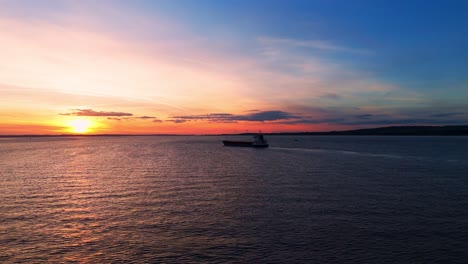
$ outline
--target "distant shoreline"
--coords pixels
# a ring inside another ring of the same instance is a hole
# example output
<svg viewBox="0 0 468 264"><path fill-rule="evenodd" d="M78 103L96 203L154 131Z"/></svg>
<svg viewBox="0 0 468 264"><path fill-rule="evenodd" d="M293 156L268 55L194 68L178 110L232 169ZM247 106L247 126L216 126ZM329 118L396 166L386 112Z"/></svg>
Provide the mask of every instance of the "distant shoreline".
<svg viewBox="0 0 468 264"><path fill-rule="evenodd" d="M308 136L321 136L325 135L340 136L344 135L349 136L468 136L468 125L461 126L395 126L352 130L321 132L288 132L262 133L266 135L279 135ZM240 135L252 135L256 133L234 133L232 134L68 134L46 135L24 134L26 135L0 135L0 138L11 138L34 137L111 137L134 136L217 136Z"/></svg>
<svg viewBox="0 0 468 264"><path fill-rule="evenodd" d="M319 132L311 132L289 133L273 133L271 134L290 135L353 135L357 136L362 135L368 136L372 135L379 136L459 136L468 135L468 125L461 126L395 126L364 129L351 130L341 131Z"/></svg>

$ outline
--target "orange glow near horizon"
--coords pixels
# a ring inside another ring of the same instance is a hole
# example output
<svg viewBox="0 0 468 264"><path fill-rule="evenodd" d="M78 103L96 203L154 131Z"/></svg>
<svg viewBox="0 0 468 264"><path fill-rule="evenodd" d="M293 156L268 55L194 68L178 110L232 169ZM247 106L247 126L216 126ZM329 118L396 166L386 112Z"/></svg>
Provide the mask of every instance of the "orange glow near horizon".
<svg viewBox="0 0 468 264"><path fill-rule="evenodd" d="M346 126L316 124L300 125L281 124L273 122L255 123L248 122L228 123L198 122L195 121L178 124L167 121L159 122L154 122L143 120L124 120L118 121L102 119L94 117L74 117L67 119L62 119L46 122L48 121L27 124L23 123L8 124L4 123L0 123L0 135L18 135L35 134L40 135L85 134L158 134L234 134L260 131L264 133L287 132L320 131L341 130L345 130Z"/></svg>

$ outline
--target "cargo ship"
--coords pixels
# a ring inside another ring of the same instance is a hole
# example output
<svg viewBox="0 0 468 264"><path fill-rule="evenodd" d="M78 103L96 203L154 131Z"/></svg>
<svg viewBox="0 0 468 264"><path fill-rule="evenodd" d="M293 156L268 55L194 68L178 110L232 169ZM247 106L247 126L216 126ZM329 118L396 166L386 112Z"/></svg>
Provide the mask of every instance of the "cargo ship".
<svg viewBox="0 0 468 264"><path fill-rule="evenodd" d="M266 140L262 134L257 134L255 135L254 136L253 141L240 141L224 140L222 141L224 145L225 146L244 147L264 148L270 147L269 146L268 141Z"/></svg>

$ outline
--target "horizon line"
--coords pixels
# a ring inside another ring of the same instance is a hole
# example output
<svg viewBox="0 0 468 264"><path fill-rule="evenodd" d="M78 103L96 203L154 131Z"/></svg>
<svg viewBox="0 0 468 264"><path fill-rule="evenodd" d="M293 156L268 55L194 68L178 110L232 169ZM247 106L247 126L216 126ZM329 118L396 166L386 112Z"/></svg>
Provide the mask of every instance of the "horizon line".
<svg viewBox="0 0 468 264"><path fill-rule="evenodd" d="M0 138L15 137L80 137L121 136L214 136L237 135L248 135L259 134L255 132L244 132L242 133L225 133L203 134L190 133L186 134L169 133L165 133L137 134L111 134L107 133L101 134L80 134L76 133L64 134L3 134L5 135L0 134ZM260 133L267 135L277 135L310 134L328 134L348 132L367 130L372 130L394 128L438 128L461 127L468 127L468 123L467 125L422 125L404 126L406 125L398 126L386 126L380 127L366 128L347 130L318 131L307 131L285 132L274 132Z"/></svg>

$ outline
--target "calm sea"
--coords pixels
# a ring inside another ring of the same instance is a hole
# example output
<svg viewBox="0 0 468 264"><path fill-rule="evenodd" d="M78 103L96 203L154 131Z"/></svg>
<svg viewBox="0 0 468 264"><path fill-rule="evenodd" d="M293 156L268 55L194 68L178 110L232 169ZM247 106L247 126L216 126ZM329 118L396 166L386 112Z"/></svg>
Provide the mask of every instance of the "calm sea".
<svg viewBox="0 0 468 264"><path fill-rule="evenodd" d="M0 139L0 263L272 263L468 263L468 137L421 137L269 136L270 149L224 147L221 143L222 137L213 136L169 137L148 137L19 138Z"/></svg>

